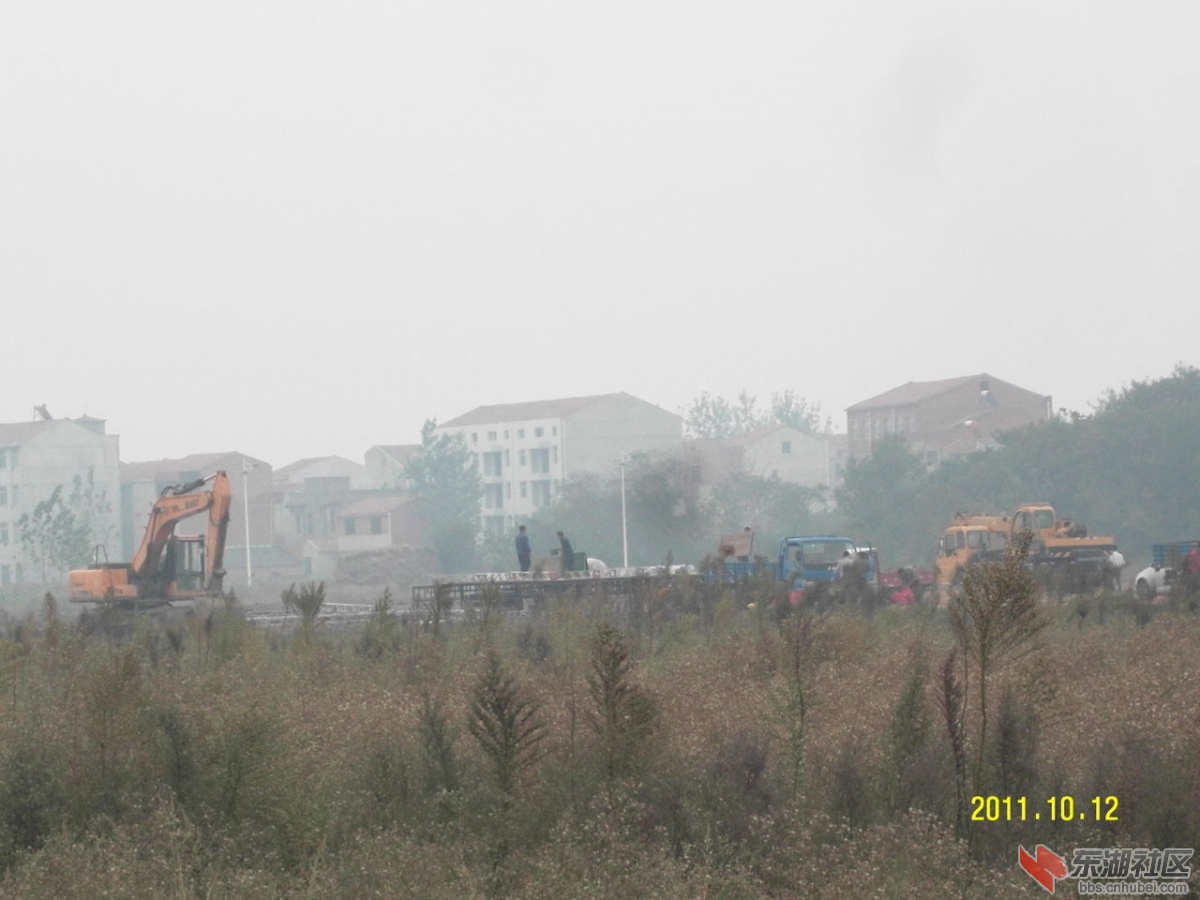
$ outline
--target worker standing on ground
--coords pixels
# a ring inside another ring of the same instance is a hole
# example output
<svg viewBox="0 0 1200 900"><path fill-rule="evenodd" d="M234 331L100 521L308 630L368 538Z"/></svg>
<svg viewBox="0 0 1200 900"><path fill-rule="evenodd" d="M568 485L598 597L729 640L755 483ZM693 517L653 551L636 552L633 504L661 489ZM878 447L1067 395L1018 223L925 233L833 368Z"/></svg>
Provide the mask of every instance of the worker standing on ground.
<svg viewBox="0 0 1200 900"><path fill-rule="evenodd" d="M531 566L531 546L529 538L526 532L526 526L520 525L515 540L515 547L519 564L519 570L524 573L529 571Z"/></svg>
<svg viewBox="0 0 1200 900"><path fill-rule="evenodd" d="M1118 592L1121 588L1121 570L1126 566L1126 560L1114 544L1112 551L1107 554L1104 565L1105 575L1105 587Z"/></svg>
<svg viewBox="0 0 1200 900"><path fill-rule="evenodd" d="M560 543L560 555L561 573L565 575L566 573L574 570L575 564L574 550L570 541L561 530L556 533Z"/></svg>

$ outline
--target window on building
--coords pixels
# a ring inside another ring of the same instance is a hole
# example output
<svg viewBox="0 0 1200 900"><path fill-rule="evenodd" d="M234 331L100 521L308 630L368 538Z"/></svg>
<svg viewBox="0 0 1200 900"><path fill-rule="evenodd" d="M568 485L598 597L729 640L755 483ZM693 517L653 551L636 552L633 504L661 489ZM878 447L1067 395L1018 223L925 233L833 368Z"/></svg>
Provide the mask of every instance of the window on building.
<svg viewBox="0 0 1200 900"><path fill-rule="evenodd" d="M525 439L525 429L521 428L522 429L518 429L517 435L519 439Z"/></svg>
<svg viewBox="0 0 1200 900"><path fill-rule="evenodd" d="M557 465L559 456L558 451L558 445L554 445L552 448L552 454L553 462Z"/></svg>
<svg viewBox="0 0 1200 900"><path fill-rule="evenodd" d="M552 429L552 435L557 436L558 432L557 426L553 426Z"/></svg>
<svg viewBox="0 0 1200 900"><path fill-rule="evenodd" d="M551 492L551 484L549 480L532 481L532 503L535 508L550 504Z"/></svg>
<svg viewBox="0 0 1200 900"><path fill-rule="evenodd" d="M539 474L547 474L550 470L550 452L549 447L530 450L530 462L531 472Z"/></svg>
<svg viewBox="0 0 1200 900"><path fill-rule="evenodd" d="M497 440L497 431L489 431L487 434L487 440L493 442Z"/></svg>
<svg viewBox="0 0 1200 900"><path fill-rule="evenodd" d="M472 433L471 436L471 443L475 444L476 443L478 442L478 437L477 433Z"/></svg>
<svg viewBox="0 0 1200 900"><path fill-rule="evenodd" d="M511 499L512 493L512 486L510 482L505 482L505 499Z"/></svg>
<svg viewBox="0 0 1200 900"><path fill-rule="evenodd" d="M0 449L0 469L7 468L7 459L8 459L6 450Z"/></svg>
<svg viewBox="0 0 1200 900"><path fill-rule="evenodd" d="M527 451L524 449L519 449L519 465L524 467L527 463Z"/></svg>
<svg viewBox="0 0 1200 900"><path fill-rule="evenodd" d="M0 524L0 545L9 545L9 526L6 524Z"/></svg>
<svg viewBox="0 0 1200 900"><path fill-rule="evenodd" d="M347 535L356 535L356 521L353 517L348 517L343 520L344 524L344 533Z"/></svg>
<svg viewBox="0 0 1200 900"><path fill-rule="evenodd" d="M8 492L7 487L0 487L0 506L4 506L8 505Z"/></svg>
<svg viewBox="0 0 1200 900"><path fill-rule="evenodd" d="M4 585L8 585L12 583L11 568L9 565L0 565L0 584Z"/></svg>
<svg viewBox="0 0 1200 900"><path fill-rule="evenodd" d="M503 430L503 437L506 441L507 440L509 439L510 433L508 429Z"/></svg>
<svg viewBox="0 0 1200 900"><path fill-rule="evenodd" d="M523 498L528 498L528 482L522 480L519 487L520 497Z"/></svg>
<svg viewBox="0 0 1200 900"><path fill-rule="evenodd" d="M792 450L792 445L791 441L783 441L781 449L782 454L786 455L791 454Z"/></svg>
<svg viewBox="0 0 1200 900"><path fill-rule="evenodd" d="M534 429L534 437L542 437L544 434L544 430L541 426Z"/></svg>
<svg viewBox="0 0 1200 900"><path fill-rule="evenodd" d="M502 473L502 453L498 451L482 453L482 469L484 476L500 476Z"/></svg>
<svg viewBox="0 0 1200 900"><path fill-rule="evenodd" d="M485 509L502 509L504 505L503 492L503 485L498 483L484 485L484 501Z"/></svg>
<svg viewBox="0 0 1200 900"><path fill-rule="evenodd" d="M375 516L370 518L369 523L370 533L376 535L383 533L383 522L382 517Z"/></svg>
<svg viewBox="0 0 1200 900"><path fill-rule="evenodd" d="M506 449L504 451L504 463L505 467L511 467L511 457L510 450Z"/></svg>

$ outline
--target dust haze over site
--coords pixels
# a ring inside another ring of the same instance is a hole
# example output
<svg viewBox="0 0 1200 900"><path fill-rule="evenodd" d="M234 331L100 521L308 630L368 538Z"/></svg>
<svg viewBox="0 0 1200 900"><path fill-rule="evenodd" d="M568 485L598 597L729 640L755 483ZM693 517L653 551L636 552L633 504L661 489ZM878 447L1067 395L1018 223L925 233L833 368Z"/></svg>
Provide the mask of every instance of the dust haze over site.
<svg viewBox="0 0 1200 900"><path fill-rule="evenodd" d="M1053 397L1054 406L1087 413L1104 392L1196 362L1190 324L1200 283L1200 121L1196 117L1200 8L1191 3L950 4L416 3L161 4L11 4L0 16L0 225L8 387L0 401L0 421L26 421L40 402L55 415L104 417L128 461L234 449L280 464L329 453L357 459L373 444L417 442L424 419L448 420L478 405L624 391L682 414L701 391L731 397L794 390L844 428L843 408L900 384L984 372Z"/></svg>

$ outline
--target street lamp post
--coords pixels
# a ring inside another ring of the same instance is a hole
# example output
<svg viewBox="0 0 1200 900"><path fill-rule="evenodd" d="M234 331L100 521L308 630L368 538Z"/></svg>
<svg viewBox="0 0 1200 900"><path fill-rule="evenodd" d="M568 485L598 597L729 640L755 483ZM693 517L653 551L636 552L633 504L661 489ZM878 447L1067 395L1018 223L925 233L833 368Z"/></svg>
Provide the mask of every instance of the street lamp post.
<svg viewBox="0 0 1200 900"><path fill-rule="evenodd" d="M628 568L628 552L627 529L626 502L625 479L625 469L627 461L627 455L622 451L620 458L621 488L622 543L623 543L623 568Z"/></svg>

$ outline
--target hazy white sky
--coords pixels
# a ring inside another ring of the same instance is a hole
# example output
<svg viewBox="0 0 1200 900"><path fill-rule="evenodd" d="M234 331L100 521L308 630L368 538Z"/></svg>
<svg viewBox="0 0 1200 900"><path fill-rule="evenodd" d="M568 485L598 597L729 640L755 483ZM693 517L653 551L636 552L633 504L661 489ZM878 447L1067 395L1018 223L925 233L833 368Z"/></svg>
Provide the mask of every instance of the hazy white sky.
<svg viewBox="0 0 1200 900"><path fill-rule="evenodd" d="M1195 362L1200 272L1200 7L1194 0L1155 2L654 2L408 2L148 2L55 0L0 8L0 281L5 339L0 421L26 421L43 401L55 415L106 417L127 461L238 449L276 464L332 452L358 460L371 444L416 442L425 418L450 419L480 404L624 391L681 413L698 393L797 391L844 427L843 408L901 383L988 372L1085 413L1103 392Z"/></svg>

